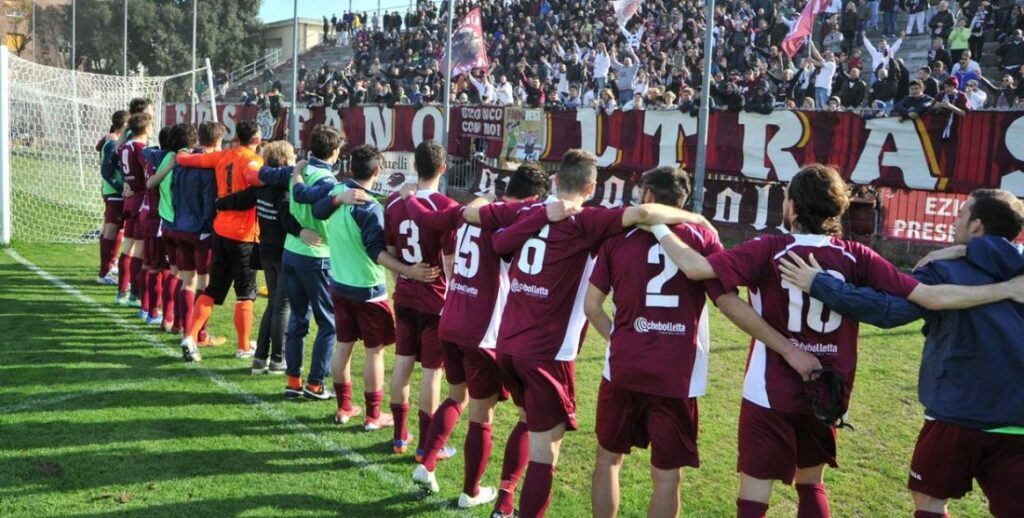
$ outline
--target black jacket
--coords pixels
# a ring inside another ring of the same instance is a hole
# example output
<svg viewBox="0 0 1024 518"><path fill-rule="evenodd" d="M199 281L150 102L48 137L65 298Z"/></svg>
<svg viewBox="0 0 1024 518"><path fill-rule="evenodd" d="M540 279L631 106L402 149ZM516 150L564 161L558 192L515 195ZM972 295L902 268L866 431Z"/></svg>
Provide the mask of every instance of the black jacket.
<svg viewBox="0 0 1024 518"><path fill-rule="evenodd" d="M744 111L749 112L765 114L765 115L770 114L774 110L775 100L773 96L769 93L765 92L764 94L759 94L755 93L743 108Z"/></svg>

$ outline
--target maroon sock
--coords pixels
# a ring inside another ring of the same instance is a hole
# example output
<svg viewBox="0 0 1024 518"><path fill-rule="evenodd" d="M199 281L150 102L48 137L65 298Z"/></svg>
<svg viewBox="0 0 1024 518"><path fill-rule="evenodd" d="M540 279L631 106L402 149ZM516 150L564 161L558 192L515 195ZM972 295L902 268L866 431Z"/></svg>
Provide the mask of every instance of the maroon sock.
<svg viewBox="0 0 1024 518"><path fill-rule="evenodd" d="M164 313L164 323L173 323L176 313L177 284L181 281L169 272L164 272L163 277L163 282L162 305Z"/></svg>
<svg viewBox="0 0 1024 518"><path fill-rule="evenodd" d="M150 307L150 290L149 290L151 279L151 272L144 269L141 273L141 279L139 285L140 310L148 314Z"/></svg>
<svg viewBox="0 0 1024 518"><path fill-rule="evenodd" d="M950 518L950 515L947 513L939 513L921 510L916 510L914 514L914 518Z"/></svg>
<svg viewBox="0 0 1024 518"><path fill-rule="evenodd" d="M458 402L449 398L441 404L430 420L430 425L422 442L424 453L422 462L428 471L434 471L440 450L445 444L451 432L457 423L461 413L461 407ZM421 423L423 414L421 412Z"/></svg>
<svg viewBox="0 0 1024 518"><path fill-rule="evenodd" d="M478 496L479 488L479 483L488 466L492 447L492 429L490 424L477 423L470 421L464 445L464 481L463 492L472 497Z"/></svg>
<svg viewBox="0 0 1024 518"><path fill-rule="evenodd" d="M375 392L364 392L364 399L366 407L365 411L366 413L366 417L370 419L377 419L380 415L380 408L383 398L383 391L377 391Z"/></svg>
<svg viewBox="0 0 1024 518"><path fill-rule="evenodd" d="M194 311L195 295L194 291L186 289L182 289L181 299L180 303L182 306L181 312L184 319L181 326L185 333L187 333L192 324L192 320L194 319Z"/></svg>
<svg viewBox="0 0 1024 518"><path fill-rule="evenodd" d="M118 286L119 293L125 293L128 291L131 278L130 262L128 256L122 253L119 257L118 261L119 279L119 288Z"/></svg>
<svg viewBox="0 0 1024 518"><path fill-rule="evenodd" d="M141 258L130 257L128 260L130 272L130 281L132 294L141 299L142 297L142 288L144 285L144 281L142 268L143 262Z"/></svg>
<svg viewBox="0 0 1024 518"><path fill-rule="evenodd" d="M737 518L765 518L767 511L769 507L767 503L758 502L740 499L737 499L736 503L737 507Z"/></svg>
<svg viewBox="0 0 1024 518"><path fill-rule="evenodd" d="M390 406L394 419L394 424L393 437L395 441L403 440L403 441L408 439L408 419L409 405L408 403L398 404L392 403Z"/></svg>
<svg viewBox="0 0 1024 518"><path fill-rule="evenodd" d="M796 488L798 495L798 518L830 518L830 510L824 483L818 483L816 484L796 484Z"/></svg>
<svg viewBox="0 0 1024 518"><path fill-rule="evenodd" d="M555 469L553 465L536 462L529 462L520 498L520 516L527 517L543 517L549 503Z"/></svg>
<svg viewBox="0 0 1024 518"><path fill-rule="evenodd" d="M351 403L352 385L351 383L334 383L333 385L336 395L338 410L350 411L352 407Z"/></svg>
<svg viewBox="0 0 1024 518"><path fill-rule="evenodd" d="M432 419L432 415L427 413L420 409L418 413L419 434L417 446L417 451L423 451L425 447L425 439L428 433Z"/></svg>
<svg viewBox="0 0 1024 518"><path fill-rule="evenodd" d="M499 511L504 515L511 515L514 509L515 493L520 478L527 465L529 456L528 433L526 423L518 422L511 432L505 447L499 493L495 506L495 510Z"/></svg>
<svg viewBox="0 0 1024 518"><path fill-rule="evenodd" d="M159 315L162 307L163 283L163 271L156 271L154 272L148 272L147 285L147 289L149 301L149 314L150 318L154 318Z"/></svg>
<svg viewBox="0 0 1024 518"><path fill-rule="evenodd" d="M100 253L99 277L106 277L110 271L113 258L115 240L101 237L99 241L99 255Z"/></svg>
<svg viewBox="0 0 1024 518"><path fill-rule="evenodd" d="M111 254L109 258L110 262L110 268L113 268L116 264L118 265L119 275L124 271L118 261L117 257L120 252L123 239L123 230L120 230L113 241L113 245L111 250Z"/></svg>
<svg viewBox="0 0 1024 518"><path fill-rule="evenodd" d="M186 290L183 289L183 284L179 278L174 286L175 309L174 318L174 324L173 328L177 330L183 328L187 322L185 312L186 303L184 296Z"/></svg>

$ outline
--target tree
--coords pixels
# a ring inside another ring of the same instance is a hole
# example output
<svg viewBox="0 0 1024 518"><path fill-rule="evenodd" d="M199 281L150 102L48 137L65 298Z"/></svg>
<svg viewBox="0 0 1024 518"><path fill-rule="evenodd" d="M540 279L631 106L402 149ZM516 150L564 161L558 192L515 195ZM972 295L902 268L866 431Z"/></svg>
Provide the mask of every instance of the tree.
<svg viewBox="0 0 1024 518"><path fill-rule="evenodd" d="M33 9L31 0L2 0L0 4L8 21L9 29L6 33L4 42L12 52L19 56L24 52L31 40L31 35L28 33L32 23Z"/></svg>

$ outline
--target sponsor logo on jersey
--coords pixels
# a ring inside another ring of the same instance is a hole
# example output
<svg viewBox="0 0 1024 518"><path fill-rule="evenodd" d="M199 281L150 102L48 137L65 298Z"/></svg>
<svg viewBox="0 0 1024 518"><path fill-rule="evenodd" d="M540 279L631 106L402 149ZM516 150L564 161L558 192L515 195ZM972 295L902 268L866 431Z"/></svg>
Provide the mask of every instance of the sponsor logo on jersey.
<svg viewBox="0 0 1024 518"><path fill-rule="evenodd" d="M633 323L633 327L636 332L642 334L652 332L662 334L667 334L680 335L686 333L686 325L678 322L665 322L651 321L643 317L637 317Z"/></svg>
<svg viewBox="0 0 1024 518"><path fill-rule="evenodd" d="M532 285L520 282L517 278L511 281L510 290L514 293L522 293L526 295L543 298L547 298L549 295L549 290L545 287Z"/></svg>
<svg viewBox="0 0 1024 518"><path fill-rule="evenodd" d="M804 351L814 354L834 355L838 354L838 347L836 344L826 343L809 343L801 342L794 339L790 339L794 346Z"/></svg>
<svg viewBox="0 0 1024 518"><path fill-rule="evenodd" d="M480 294L477 288L472 286L460 283L456 281L449 282L449 290L452 291L461 293L472 297L476 297Z"/></svg>

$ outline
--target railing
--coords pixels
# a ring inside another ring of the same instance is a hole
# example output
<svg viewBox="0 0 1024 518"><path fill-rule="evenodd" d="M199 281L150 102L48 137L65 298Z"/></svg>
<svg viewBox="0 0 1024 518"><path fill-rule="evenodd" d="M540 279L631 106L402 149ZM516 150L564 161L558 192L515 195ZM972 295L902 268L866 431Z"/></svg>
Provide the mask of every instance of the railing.
<svg viewBox="0 0 1024 518"><path fill-rule="evenodd" d="M237 85L259 76L268 67L272 68L278 65L281 61L282 50L278 48L267 50L265 55L251 62L244 65L240 68L231 72L229 77L232 82Z"/></svg>

